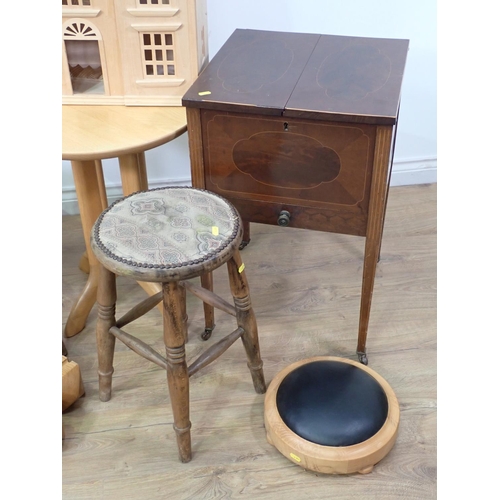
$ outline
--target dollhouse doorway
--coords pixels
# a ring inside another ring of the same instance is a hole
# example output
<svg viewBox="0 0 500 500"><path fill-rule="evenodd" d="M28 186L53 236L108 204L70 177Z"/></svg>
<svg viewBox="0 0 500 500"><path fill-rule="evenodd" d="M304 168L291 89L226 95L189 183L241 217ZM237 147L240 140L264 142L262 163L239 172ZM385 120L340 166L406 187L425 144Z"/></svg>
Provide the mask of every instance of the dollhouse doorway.
<svg viewBox="0 0 500 500"><path fill-rule="evenodd" d="M67 71L73 95L80 94L91 94L102 95L106 94L107 83L105 77L105 66L103 62L102 39L98 29L87 21L79 19L73 19L64 24L63 31L63 35L64 51L66 55Z"/></svg>

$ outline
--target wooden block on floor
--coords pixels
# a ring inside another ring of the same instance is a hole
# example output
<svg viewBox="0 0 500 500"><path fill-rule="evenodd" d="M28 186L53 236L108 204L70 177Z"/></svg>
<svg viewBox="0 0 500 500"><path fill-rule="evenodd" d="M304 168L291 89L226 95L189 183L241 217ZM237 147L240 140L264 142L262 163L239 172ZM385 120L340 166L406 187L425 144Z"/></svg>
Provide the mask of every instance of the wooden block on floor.
<svg viewBox="0 0 500 500"><path fill-rule="evenodd" d="M68 360L66 356L62 356L62 411L66 410L66 409L84 394L84 388L79 367L77 363Z"/></svg>

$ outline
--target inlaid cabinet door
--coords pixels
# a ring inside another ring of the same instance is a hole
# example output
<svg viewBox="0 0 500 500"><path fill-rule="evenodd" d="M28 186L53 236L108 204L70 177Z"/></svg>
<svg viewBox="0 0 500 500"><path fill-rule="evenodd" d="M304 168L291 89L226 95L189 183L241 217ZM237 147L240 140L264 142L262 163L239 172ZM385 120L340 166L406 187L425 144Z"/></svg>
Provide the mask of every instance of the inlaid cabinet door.
<svg viewBox="0 0 500 500"><path fill-rule="evenodd" d="M366 227L376 126L371 125L314 121L291 118L236 114L205 110L202 113L202 126L205 157L205 187L230 199L237 207L243 218L254 222L275 223L281 211L286 209L291 215L290 226L362 235L366 233Z"/></svg>

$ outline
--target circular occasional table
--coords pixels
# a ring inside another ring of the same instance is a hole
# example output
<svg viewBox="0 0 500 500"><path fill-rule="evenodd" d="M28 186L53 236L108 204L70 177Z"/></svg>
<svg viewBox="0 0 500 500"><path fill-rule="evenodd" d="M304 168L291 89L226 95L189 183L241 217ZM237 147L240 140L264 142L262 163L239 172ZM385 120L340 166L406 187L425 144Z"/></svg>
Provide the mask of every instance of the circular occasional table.
<svg viewBox="0 0 500 500"><path fill-rule="evenodd" d="M88 280L82 292L73 305L66 323L64 334L68 338L80 332L85 326L88 315L96 301L97 293L98 263L90 248L90 233L92 226L107 205L107 199L102 170L101 159L118 158L123 192L124 196L140 190L148 189L148 184L144 152L173 140L187 131L186 113L184 107L158 107L112 106L62 105L62 159L71 161L72 169L86 248L86 256L89 264L80 264L88 270ZM157 293L159 289L155 284L140 283L149 294Z"/></svg>

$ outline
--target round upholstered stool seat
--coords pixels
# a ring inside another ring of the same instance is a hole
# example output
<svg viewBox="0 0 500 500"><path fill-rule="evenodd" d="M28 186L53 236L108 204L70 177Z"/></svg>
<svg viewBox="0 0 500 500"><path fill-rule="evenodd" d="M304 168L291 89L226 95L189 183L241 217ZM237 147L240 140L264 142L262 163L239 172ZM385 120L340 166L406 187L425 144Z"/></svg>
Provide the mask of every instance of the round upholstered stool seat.
<svg viewBox="0 0 500 500"><path fill-rule="evenodd" d="M91 238L92 248L97 258L110 270L116 274L150 282L161 282L192 278L211 271L225 263L239 246L242 239L242 223L239 215L231 203L211 192L192 188L170 187L135 193L114 203L101 214L94 226Z"/></svg>
<svg viewBox="0 0 500 500"><path fill-rule="evenodd" d="M373 370L360 363L342 358L325 356L306 359L295 363L278 373L269 386L265 400L265 423L268 441L293 462L307 469L322 473L343 474L358 472L367 473L392 449L396 438L399 422L399 406L394 392L385 380Z"/></svg>

